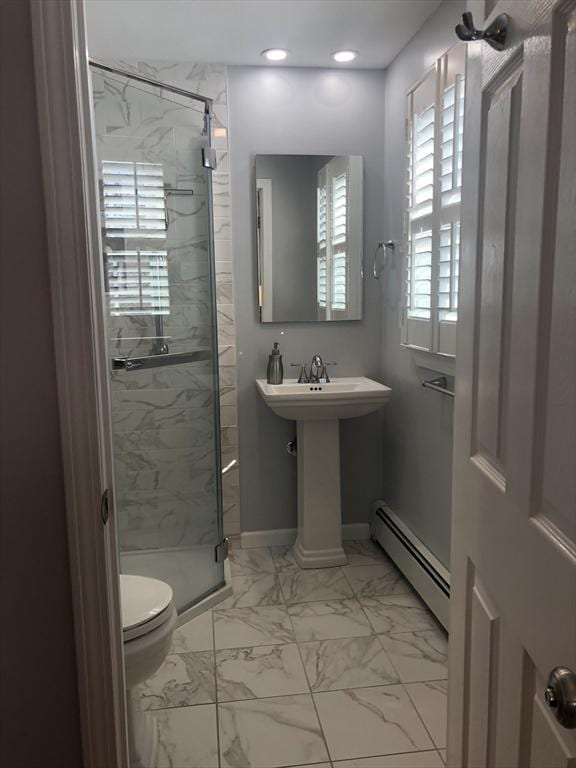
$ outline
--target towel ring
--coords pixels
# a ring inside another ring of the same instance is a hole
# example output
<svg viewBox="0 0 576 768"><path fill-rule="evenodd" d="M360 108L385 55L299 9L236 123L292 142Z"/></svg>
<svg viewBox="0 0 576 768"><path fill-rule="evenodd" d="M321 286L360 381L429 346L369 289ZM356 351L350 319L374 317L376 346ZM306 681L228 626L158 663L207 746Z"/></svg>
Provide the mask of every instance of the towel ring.
<svg viewBox="0 0 576 768"><path fill-rule="evenodd" d="M379 241L376 249L374 254L373 265L373 275L375 279L380 279L380 275L385 265L386 257L386 251L390 250L393 254L396 246L394 241L391 240L387 241ZM379 250L382 250L383 254L384 254L382 267L378 268L377 263L377 258Z"/></svg>

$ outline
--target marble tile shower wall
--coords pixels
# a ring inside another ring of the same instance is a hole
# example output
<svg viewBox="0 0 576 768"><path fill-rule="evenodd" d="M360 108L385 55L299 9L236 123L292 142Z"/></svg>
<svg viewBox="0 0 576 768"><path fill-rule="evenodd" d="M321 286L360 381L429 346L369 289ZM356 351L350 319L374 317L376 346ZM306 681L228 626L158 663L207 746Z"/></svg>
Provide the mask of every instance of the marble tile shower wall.
<svg viewBox="0 0 576 768"><path fill-rule="evenodd" d="M209 362L137 373L113 372L112 389L116 481L121 547L125 550L197 545L214 541L215 527L213 452L213 400ZM162 163L165 184L194 189L194 196L171 196L167 203L170 220L166 244L170 284L170 314L164 317L165 332L170 338L171 353L209 346L211 329L205 180L191 171L190 147L199 144L201 114L182 108L183 101L156 101L155 106L141 91L108 81L105 101L101 78L95 77L96 123L100 157ZM113 60L106 62L213 98L212 145L217 151L218 168L212 175L213 213L214 217L220 394L221 450L223 466L238 458L235 329L232 266L226 67L218 65L202 65L190 62ZM154 317L108 317L111 352L118 357L150 353L150 337L155 336ZM223 478L224 530L228 535L240 532L238 470L233 470Z"/></svg>

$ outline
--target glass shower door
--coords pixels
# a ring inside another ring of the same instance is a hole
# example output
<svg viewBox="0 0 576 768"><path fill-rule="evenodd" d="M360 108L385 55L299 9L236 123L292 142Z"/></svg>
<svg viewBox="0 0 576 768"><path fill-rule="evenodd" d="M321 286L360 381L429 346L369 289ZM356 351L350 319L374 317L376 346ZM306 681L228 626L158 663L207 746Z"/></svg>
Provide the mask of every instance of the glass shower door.
<svg viewBox="0 0 576 768"><path fill-rule="evenodd" d="M205 103L92 67L92 74L104 268L106 288L105 304L110 365L115 488L122 572L161 578L173 587L178 612L184 611L224 583L223 561L217 555L223 538L222 527L218 367L211 204L211 170L204 166L210 142L210 122Z"/></svg>

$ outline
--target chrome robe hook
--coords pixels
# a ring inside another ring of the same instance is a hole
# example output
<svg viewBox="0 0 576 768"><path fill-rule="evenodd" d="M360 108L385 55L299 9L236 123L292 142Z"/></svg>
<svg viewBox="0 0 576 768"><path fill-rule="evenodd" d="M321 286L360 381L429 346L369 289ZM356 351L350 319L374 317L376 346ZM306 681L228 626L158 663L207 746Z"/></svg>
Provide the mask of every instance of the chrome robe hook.
<svg viewBox="0 0 576 768"><path fill-rule="evenodd" d="M379 241L376 249L374 254L373 265L373 275L375 279L380 279L380 275L385 265L386 255L386 251L390 250L393 254L396 246L394 241L391 240L387 241ZM377 261L378 253L381 249L384 255L382 266L378 269Z"/></svg>
<svg viewBox="0 0 576 768"><path fill-rule="evenodd" d="M480 30L476 28L473 21L473 17L471 12L465 12L462 16L462 24L456 25L455 32L459 39L465 42L469 42L483 40L496 50L501 52L505 48L508 30L509 18L508 14L501 14L495 18L485 30Z"/></svg>

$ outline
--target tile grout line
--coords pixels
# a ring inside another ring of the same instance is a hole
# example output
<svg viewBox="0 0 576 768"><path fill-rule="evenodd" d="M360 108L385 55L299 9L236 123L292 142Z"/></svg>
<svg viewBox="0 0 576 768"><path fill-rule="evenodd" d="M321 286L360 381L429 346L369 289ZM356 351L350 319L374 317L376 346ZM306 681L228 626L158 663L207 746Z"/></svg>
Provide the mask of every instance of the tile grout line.
<svg viewBox="0 0 576 768"><path fill-rule="evenodd" d="M308 674L301 650L300 645L296 640L296 632L293 620L287 606L286 609L292 629L298 651L298 653L300 660L309 689L309 694L316 716L318 724L328 759L331 766L333 762L332 757L322 723L313 694Z"/></svg>
<svg viewBox="0 0 576 768"><path fill-rule="evenodd" d="M212 640L214 664L214 685L216 737L217 761L218 768L221 768L220 730L219 705L218 688L216 646L216 631L214 614L214 610L210 608L211 612L212 636Z"/></svg>
<svg viewBox="0 0 576 768"><path fill-rule="evenodd" d="M396 686L405 686L415 684L422 684L438 682L443 682L443 680L414 681L409 683L404 683L399 680L395 682L381 682L368 685L353 685L346 688L337 688L315 691L311 689L300 693L276 694L261 696L256 696L243 699L224 700L217 702L220 704L232 704L240 702L253 701L263 701L274 698L289 698L294 696L311 695L316 695L328 693L337 693L352 690L368 690L374 688L380 688ZM201 706L211 706L215 702L203 702L205 703L176 705L171 707L160 707L156 709L146 710L151 712L164 711L185 708L193 708ZM420 750L423 751L432 751L444 748L435 746L429 750ZM237 650L235 649L225 649L228 650ZM310 685L307 677L308 684L310 688Z"/></svg>
<svg viewBox="0 0 576 768"><path fill-rule="evenodd" d="M307 671L302 654L299 642L297 646L300 659L308 685L310 692L309 694L313 705L322 738L330 764L333 763L332 755L328 745L328 743L313 693ZM294 634L295 632L291 616L289 614L293 629Z"/></svg>
<svg viewBox="0 0 576 768"><path fill-rule="evenodd" d="M442 680L428 681L414 681L411 683L404 683L402 684L408 697L420 719L435 749L439 752L442 747L438 747L417 706L415 701L413 700L407 687L408 686L414 684L423 684L437 682L448 682L446 677ZM440 759L444 762L441 757L440 755Z"/></svg>

